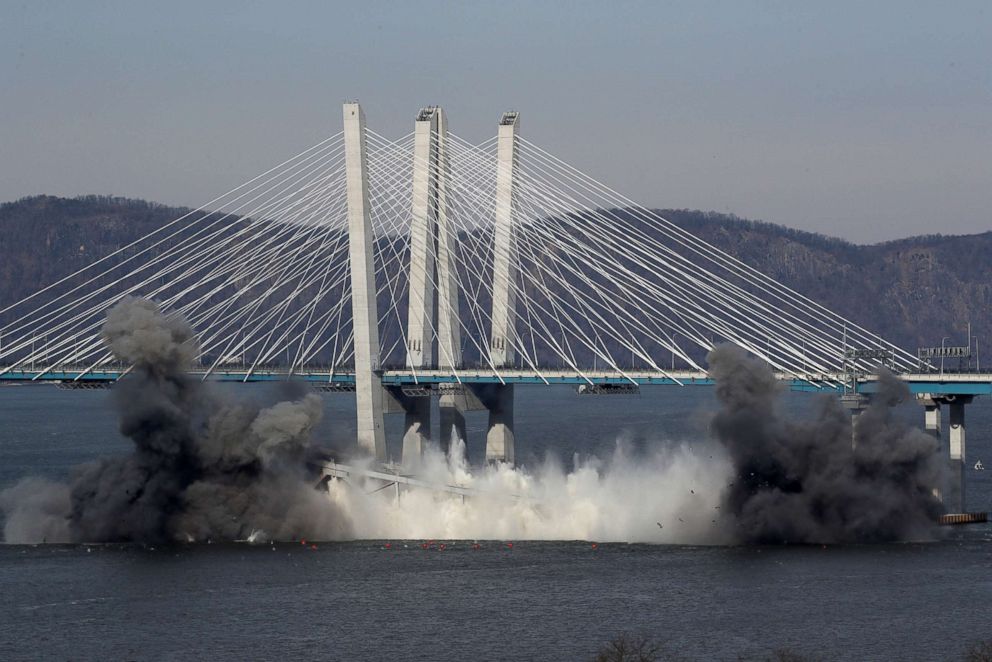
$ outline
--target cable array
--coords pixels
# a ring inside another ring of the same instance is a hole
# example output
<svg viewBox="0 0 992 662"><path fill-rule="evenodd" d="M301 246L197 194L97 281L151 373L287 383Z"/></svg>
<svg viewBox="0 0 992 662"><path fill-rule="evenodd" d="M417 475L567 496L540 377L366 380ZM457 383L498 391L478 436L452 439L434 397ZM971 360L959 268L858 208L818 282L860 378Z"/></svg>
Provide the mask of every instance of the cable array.
<svg viewBox="0 0 992 662"><path fill-rule="evenodd" d="M456 319L461 343L457 356L438 356L440 364L467 367L500 379L506 371L565 371L583 376L606 372L625 376L645 371L677 377L678 370L705 370L705 353L721 342L737 344L781 372L814 382L830 381L846 369L870 370L880 357L897 370L912 370L915 357L757 271L518 136L511 224L510 277L494 283L497 138L474 144L447 132L443 160L416 165L413 133L393 141L367 129L367 168L382 366L405 369L408 307L425 303L410 300L410 232L414 166L426 167L445 187L435 214L444 214L443 234L427 244L433 260L449 260L458 294L454 301L436 298L437 314L426 318L436 339L438 315ZM235 368L248 377L258 369L336 373L353 369L354 357L343 135L337 133L257 177L0 311L0 374L13 370L51 371L71 368L80 375L113 365L114 359L99 336L108 309L130 295L155 299L169 315L182 315L196 330L200 368L205 374ZM493 292L499 288L513 293L516 316L512 365L496 365L490 355ZM437 269L428 272L429 287L439 290Z"/></svg>

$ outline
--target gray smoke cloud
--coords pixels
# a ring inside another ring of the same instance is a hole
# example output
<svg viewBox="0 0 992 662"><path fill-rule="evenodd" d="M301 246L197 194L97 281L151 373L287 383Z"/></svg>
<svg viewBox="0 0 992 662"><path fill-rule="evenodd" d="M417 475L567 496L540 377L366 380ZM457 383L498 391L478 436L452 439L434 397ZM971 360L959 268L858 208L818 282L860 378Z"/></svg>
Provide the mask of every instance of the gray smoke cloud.
<svg viewBox="0 0 992 662"><path fill-rule="evenodd" d="M856 445L853 449L850 417L835 397L821 396L811 420L789 420L778 408L783 388L767 365L746 355L739 348L728 345L713 349L708 358L721 408L713 420L713 431L730 455L736 474L724 495L723 506L741 543L825 543L898 541L932 537L941 506L931 491L942 483L943 471L935 439L894 419L893 408L910 395L906 386L888 372L879 375L878 390L856 424Z"/></svg>
<svg viewBox="0 0 992 662"><path fill-rule="evenodd" d="M134 443L133 453L76 467L66 484L31 477L0 493L0 505L5 515L4 537L7 542L98 542L113 541L236 540L255 534L276 540L306 538L325 541L350 535L350 521L323 492L318 492L305 467L312 456L311 433L323 413L318 395L304 394L267 408L226 398L199 380L188 377L187 370L197 352L193 332L184 320L165 316L154 302L131 297L111 309L103 329L103 338L118 359L132 364L134 369L114 386L113 395L122 433Z"/></svg>

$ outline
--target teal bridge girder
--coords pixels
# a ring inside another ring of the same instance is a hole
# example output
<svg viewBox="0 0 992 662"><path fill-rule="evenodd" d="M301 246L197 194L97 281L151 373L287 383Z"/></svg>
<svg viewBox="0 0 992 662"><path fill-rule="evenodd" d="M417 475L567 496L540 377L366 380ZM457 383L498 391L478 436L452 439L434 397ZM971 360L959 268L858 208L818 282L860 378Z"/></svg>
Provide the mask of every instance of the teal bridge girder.
<svg viewBox="0 0 992 662"><path fill-rule="evenodd" d="M478 369L461 369L454 371L429 370L425 371L385 370L380 372L383 385L396 387L424 385L480 384L635 386L714 386L714 380L705 372L693 371L656 372L552 371L504 370L498 374ZM190 376L213 382L244 383L267 383L291 380L320 385L352 386L356 382L353 371L298 370L290 374L285 369L272 368L252 370L238 367L211 370L190 370ZM917 373L900 375L912 394L933 393L952 395L992 395L992 373ZM127 373L125 368L102 369L66 367L46 369L15 369L0 374L0 383L46 383L107 384L115 382ZM840 374L812 374L804 378L777 372L777 378L791 391L838 393L850 390L868 394L876 390L876 377L869 375L859 377L852 390L849 379Z"/></svg>

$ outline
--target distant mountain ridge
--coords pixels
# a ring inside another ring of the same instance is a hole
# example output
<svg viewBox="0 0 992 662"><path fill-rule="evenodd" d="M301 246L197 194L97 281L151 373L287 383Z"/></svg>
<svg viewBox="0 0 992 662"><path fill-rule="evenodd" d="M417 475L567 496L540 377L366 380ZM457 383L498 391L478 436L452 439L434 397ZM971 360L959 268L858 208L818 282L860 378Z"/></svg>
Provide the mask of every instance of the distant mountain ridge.
<svg viewBox="0 0 992 662"><path fill-rule="evenodd" d="M948 344L967 344L965 328L970 321L982 347L987 347L992 362L992 232L963 236L925 235L870 245L856 245L840 239L718 213L687 210L657 210L670 221L817 302L912 352L920 345L939 345L943 336L949 336ZM189 211L140 200L103 196L68 197L34 196L0 205L0 308L9 304L119 248Z"/></svg>

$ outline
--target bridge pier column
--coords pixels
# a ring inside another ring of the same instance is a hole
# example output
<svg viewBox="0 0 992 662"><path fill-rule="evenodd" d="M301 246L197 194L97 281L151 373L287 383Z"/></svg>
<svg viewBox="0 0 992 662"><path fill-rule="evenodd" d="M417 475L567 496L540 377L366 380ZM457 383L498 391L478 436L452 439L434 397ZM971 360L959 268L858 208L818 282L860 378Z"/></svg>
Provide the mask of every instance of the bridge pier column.
<svg viewBox="0 0 992 662"><path fill-rule="evenodd" d="M404 466L412 466L418 464L424 449L430 441L431 417L431 397L409 397L404 399L405 420L402 453L402 462Z"/></svg>
<svg viewBox="0 0 992 662"><path fill-rule="evenodd" d="M926 433L934 437L937 441L938 449L942 446L941 421L941 415L940 402L932 394L926 393L917 395L917 400L924 408L924 420ZM933 493L934 497L943 502L944 500L944 485L938 485L933 487Z"/></svg>
<svg viewBox="0 0 992 662"><path fill-rule="evenodd" d="M857 424L860 416L868 405L868 397L859 393L846 393L841 396L841 404L849 411L851 418L852 442L852 449L857 449Z"/></svg>
<svg viewBox="0 0 992 662"><path fill-rule="evenodd" d="M475 393L479 399L489 412L486 448L486 462L497 463L502 462L514 464L514 386L510 384L500 385L496 384L477 387Z"/></svg>
<svg viewBox="0 0 992 662"><path fill-rule="evenodd" d="M349 260L351 277L358 443L379 461L387 461L383 421L383 407L377 305L373 250L373 233L371 223L368 184L364 115L358 103L345 103L343 110L349 252Z"/></svg>
<svg viewBox="0 0 992 662"><path fill-rule="evenodd" d="M959 513L966 513L965 473L966 447L965 405L971 402L971 397L957 395L949 404L948 484L945 493L945 503L949 509L955 509Z"/></svg>
<svg viewBox="0 0 992 662"><path fill-rule="evenodd" d="M446 454L450 452L454 441L459 440L466 441L466 427L465 416L458 404L459 396L452 394L442 394L439 399L440 441L441 450Z"/></svg>
<svg viewBox="0 0 992 662"><path fill-rule="evenodd" d="M400 386L389 386L382 389L385 413L404 413L404 421L401 464L406 467L415 467L420 461L424 450L430 439L432 399L430 389L408 391Z"/></svg>

